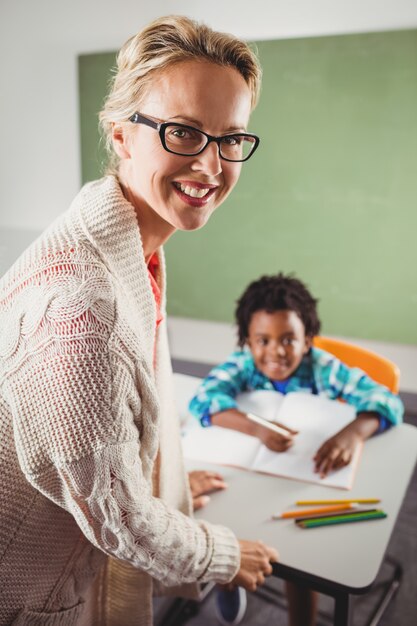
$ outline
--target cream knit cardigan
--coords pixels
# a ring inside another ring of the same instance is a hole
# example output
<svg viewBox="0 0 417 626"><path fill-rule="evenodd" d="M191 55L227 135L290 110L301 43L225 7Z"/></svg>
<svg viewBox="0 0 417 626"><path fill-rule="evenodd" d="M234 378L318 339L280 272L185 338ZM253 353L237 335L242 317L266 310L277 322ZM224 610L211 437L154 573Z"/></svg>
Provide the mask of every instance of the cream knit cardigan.
<svg viewBox="0 0 417 626"><path fill-rule="evenodd" d="M122 624L152 625L152 589L159 580L165 587L210 580L227 582L236 574L240 559L238 542L230 530L192 519L188 484L182 461L165 322L161 323L156 334L155 367L153 362L156 320L155 306L134 208L124 197L116 178L109 176L85 186L67 211L25 252L0 282L0 624L66 625ZM159 284L163 294L162 309L165 314L165 270L161 249Z"/></svg>

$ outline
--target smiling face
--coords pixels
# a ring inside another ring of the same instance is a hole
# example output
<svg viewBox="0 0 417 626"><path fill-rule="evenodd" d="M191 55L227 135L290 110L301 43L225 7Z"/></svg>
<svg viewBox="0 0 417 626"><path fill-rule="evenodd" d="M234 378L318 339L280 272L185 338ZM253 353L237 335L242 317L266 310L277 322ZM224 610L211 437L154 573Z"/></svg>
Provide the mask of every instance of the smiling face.
<svg viewBox="0 0 417 626"><path fill-rule="evenodd" d="M270 380L281 381L286 379L293 374L300 364L303 357L308 351L311 346L311 338L305 335L305 331L303 323L295 311L287 310L281 310L269 313L264 310L259 310L252 315L249 325L247 343L253 356L256 367Z"/></svg>
<svg viewBox="0 0 417 626"><path fill-rule="evenodd" d="M115 125L113 133L114 147L121 160L119 175L126 195L142 216L147 215L156 230L192 230L202 227L216 208L225 200L237 182L242 164L229 162L220 159L217 146L213 141L201 154L194 156L180 156L167 152L162 146L158 131L145 125L129 124ZM191 125L211 135L217 136L239 131L246 131L251 109L251 93L244 79L236 69L204 61L187 61L178 63L156 74L143 100L137 105L140 113L158 122L176 122Z"/></svg>

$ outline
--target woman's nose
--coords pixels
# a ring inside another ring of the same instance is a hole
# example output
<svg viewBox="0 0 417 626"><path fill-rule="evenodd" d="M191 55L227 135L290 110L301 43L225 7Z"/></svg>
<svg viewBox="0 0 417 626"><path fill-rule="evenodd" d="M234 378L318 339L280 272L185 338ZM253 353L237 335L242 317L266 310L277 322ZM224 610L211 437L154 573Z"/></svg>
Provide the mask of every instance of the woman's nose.
<svg viewBox="0 0 417 626"><path fill-rule="evenodd" d="M207 175L216 176L222 172L222 163L219 152L219 147L215 142L211 142L206 147L203 152L198 155L196 155L193 161L192 168L194 171L198 171Z"/></svg>

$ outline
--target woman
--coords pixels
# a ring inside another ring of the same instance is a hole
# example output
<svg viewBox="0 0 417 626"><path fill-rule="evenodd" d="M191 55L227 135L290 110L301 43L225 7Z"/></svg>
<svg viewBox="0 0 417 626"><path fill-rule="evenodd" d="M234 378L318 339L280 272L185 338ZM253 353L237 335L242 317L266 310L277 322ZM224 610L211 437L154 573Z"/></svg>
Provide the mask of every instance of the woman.
<svg viewBox="0 0 417 626"><path fill-rule="evenodd" d="M246 132L249 116L258 96L260 72L253 53L243 42L183 18L174 16L157 20L125 44L118 55L118 71L100 118L112 155L112 174L85 186L69 208L20 258L1 282L1 448L0 624L152 624L152 594L168 586L174 594L195 594L195 583L213 580L254 589L269 573L277 552L261 543L237 541L230 529L191 519L191 494L182 462L166 333L164 257L161 246L177 229L190 231L203 226L237 183L242 163L257 147L258 139ZM205 476L209 488L217 485L217 476Z"/></svg>

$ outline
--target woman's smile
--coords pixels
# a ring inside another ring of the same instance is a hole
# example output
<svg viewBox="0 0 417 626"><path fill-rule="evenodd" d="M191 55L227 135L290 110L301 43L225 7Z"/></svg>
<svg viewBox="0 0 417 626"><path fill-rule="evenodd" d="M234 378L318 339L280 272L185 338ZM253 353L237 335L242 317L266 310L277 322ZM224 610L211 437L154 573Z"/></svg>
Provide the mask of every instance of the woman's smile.
<svg viewBox="0 0 417 626"><path fill-rule="evenodd" d="M177 194L183 201L191 206L196 207L204 206L211 200L215 193L219 185L210 185L194 181L184 180L186 181L174 181L173 185Z"/></svg>

